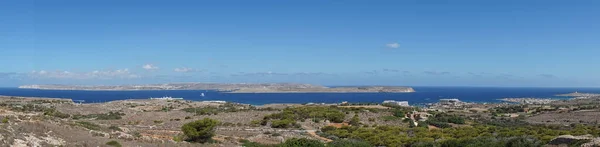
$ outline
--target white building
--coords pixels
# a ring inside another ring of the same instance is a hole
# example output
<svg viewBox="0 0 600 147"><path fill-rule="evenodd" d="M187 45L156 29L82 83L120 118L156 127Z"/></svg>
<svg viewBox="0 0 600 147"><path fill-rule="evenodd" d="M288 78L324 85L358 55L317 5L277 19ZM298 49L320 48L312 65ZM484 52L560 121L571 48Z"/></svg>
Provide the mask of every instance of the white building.
<svg viewBox="0 0 600 147"><path fill-rule="evenodd" d="M460 101L459 99L440 99L439 101L439 105L443 106L458 107L464 105L465 103Z"/></svg>
<svg viewBox="0 0 600 147"><path fill-rule="evenodd" d="M400 101L390 100L387 100L383 101L383 104L388 104L400 106L410 106L408 102L409 101Z"/></svg>

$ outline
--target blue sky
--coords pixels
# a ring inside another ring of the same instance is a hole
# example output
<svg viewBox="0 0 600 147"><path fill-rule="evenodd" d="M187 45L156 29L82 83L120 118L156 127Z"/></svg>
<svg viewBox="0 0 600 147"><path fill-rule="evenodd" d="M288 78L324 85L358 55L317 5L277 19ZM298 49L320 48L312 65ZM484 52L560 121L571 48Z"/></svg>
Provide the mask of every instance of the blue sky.
<svg viewBox="0 0 600 147"><path fill-rule="evenodd" d="M108 0L86 1L64 0L53 1L3 0L0 4L0 86L14 86L26 84L128 84L186 82L292 82L328 85L398 85L421 86L515 86L600 87L600 71L598 67L600 51L600 1L587 0L577 1L533 0L482 1L478 0L440 1L328 1L317 0L297 1L229 1L198 1Z"/></svg>

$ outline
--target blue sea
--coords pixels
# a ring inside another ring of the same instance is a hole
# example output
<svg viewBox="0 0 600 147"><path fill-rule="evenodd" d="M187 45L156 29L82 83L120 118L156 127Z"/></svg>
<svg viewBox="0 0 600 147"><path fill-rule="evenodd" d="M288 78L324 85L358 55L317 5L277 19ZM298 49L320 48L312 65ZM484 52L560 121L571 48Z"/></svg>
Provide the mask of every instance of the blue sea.
<svg viewBox="0 0 600 147"><path fill-rule="evenodd" d="M496 99L505 98L532 97L539 98L554 98L565 99L569 97L557 97L556 94L570 93L575 91L589 93L600 93L600 88L505 88L483 87L412 87L418 92L410 93L256 93L223 93L214 91L200 90L176 90L146 91L85 91L63 90L41 90L29 89L7 88L0 88L0 95L11 96L41 97L64 98L70 98L74 100L82 100L86 103L104 102L117 100L130 99L147 99L151 97L161 97L165 96L178 97L182 97L187 100L203 101L204 100L219 100L257 105L273 103L338 103L343 101L354 102L369 102L380 103L385 100L405 100L412 104L420 104L436 102L440 99L445 98L457 98L463 101L470 102L501 102ZM204 98L200 95L204 93Z"/></svg>

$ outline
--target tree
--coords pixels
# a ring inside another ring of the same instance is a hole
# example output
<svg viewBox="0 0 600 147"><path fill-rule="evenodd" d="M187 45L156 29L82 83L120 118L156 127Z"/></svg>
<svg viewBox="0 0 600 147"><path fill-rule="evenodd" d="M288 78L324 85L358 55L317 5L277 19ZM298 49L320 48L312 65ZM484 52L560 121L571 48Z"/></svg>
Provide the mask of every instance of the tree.
<svg viewBox="0 0 600 147"><path fill-rule="evenodd" d="M211 137L215 135L215 128L219 122L216 120L211 119L207 118L203 118L205 119L199 120L185 124L182 126L182 130L184 134L187 138L190 141L203 143L208 141L212 138Z"/></svg>
<svg viewBox="0 0 600 147"><path fill-rule="evenodd" d="M355 114L350 121L349 124L353 126L358 126L360 124L360 120L357 114Z"/></svg>

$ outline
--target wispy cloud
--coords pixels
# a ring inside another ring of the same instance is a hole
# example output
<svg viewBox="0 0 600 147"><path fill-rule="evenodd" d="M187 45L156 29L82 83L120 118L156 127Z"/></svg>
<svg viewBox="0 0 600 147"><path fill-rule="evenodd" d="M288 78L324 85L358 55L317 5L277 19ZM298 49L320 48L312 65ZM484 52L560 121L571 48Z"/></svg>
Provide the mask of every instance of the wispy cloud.
<svg viewBox="0 0 600 147"><path fill-rule="evenodd" d="M327 73L321 72L299 72L297 73L293 73L292 75L307 76L312 76L327 75L332 75Z"/></svg>
<svg viewBox="0 0 600 147"><path fill-rule="evenodd" d="M538 76L545 78L554 78L557 76L550 74L539 74Z"/></svg>
<svg viewBox="0 0 600 147"><path fill-rule="evenodd" d="M278 76L289 75L286 73L282 73L267 71L269 72L251 72L253 73L240 72L236 74L231 75L233 76Z"/></svg>
<svg viewBox="0 0 600 147"><path fill-rule="evenodd" d="M491 73L481 72L469 72L466 74L468 74L475 77L480 77L492 75Z"/></svg>
<svg viewBox="0 0 600 147"><path fill-rule="evenodd" d="M129 69L118 69L116 70L97 70L90 72L81 72L59 71L61 70L53 71L49 71L43 70L37 71L33 71L27 75L31 78L42 78L65 79L112 79L135 78L140 78L140 76L130 72Z"/></svg>
<svg viewBox="0 0 600 147"><path fill-rule="evenodd" d="M422 73L429 75L448 75L452 73L448 72L443 71L445 72L435 71L425 71Z"/></svg>
<svg viewBox="0 0 600 147"><path fill-rule="evenodd" d="M515 78L518 77L512 74L499 74L495 77L497 78L506 79Z"/></svg>
<svg viewBox="0 0 600 147"><path fill-rule="evenodd" d="M392 69L384 69L381 71L388 72L400 72L400 70Z"/></svg>
<svg viewBox="0 0 600 147"><path fill-rule="evenodd" d="M390 43L386 44L386 47L395 49L398 48L399 48L399 43L393 42L395 43Z"/></svg>
<svg viewBox="0 0 600 147"><path fill-rule="evenodd" d="M14 79L19 78L23 75L22 74L14 72L0 72L0 79Z"/></svg>
<svg viewBox="0 0 600 147"><path fill-rule="evenodd" d="M150 70L155 70L159 69L159 67L152 64L146 64L142 66L143 69Z"/></svg>
<svg viewBox="0 0 600 147"><path fill-rule="evenodd" d="M268 72L250 72L252 73L244 72L239 72L235 74L230 75L233 76L315 76L330 75L334 75L322 72L300 72L290 73L274 72L270 71Z"/></svg>
<svg viewBox="0 0 600 147"><path fill-rule="evenodd" d="M174 71L177 72L196 72L200 71L200 70L192 68L182 67L180 68L175 68Z"/></svg>
<svg viewBox="0 0 600 147"><path fill-rule="evenodd" d="M372 75L379 74L379 71L375 70L371 70L373 71L367 71L362 73Z"/></svg>

